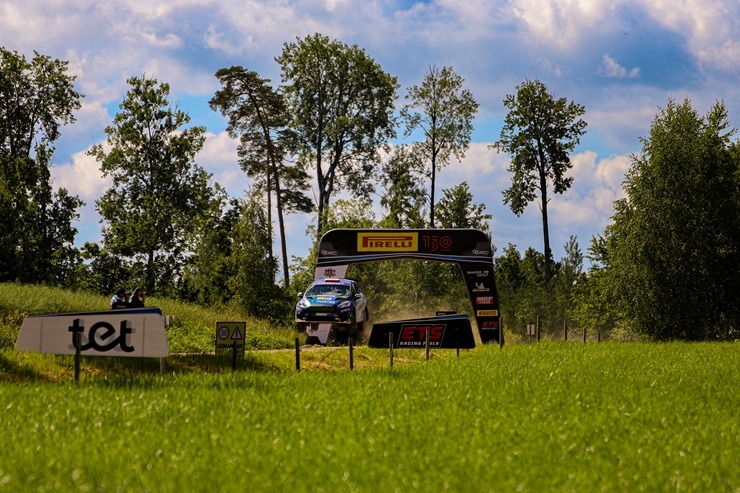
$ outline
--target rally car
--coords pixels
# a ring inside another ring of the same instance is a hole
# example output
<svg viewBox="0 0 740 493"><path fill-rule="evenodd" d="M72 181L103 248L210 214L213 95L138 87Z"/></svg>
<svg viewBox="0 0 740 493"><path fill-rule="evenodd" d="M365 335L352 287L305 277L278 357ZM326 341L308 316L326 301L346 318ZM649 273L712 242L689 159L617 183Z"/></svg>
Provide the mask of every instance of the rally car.
<svg viewBox="0 0 740 493"><path fill-rule="evenodd" d="M358 331L362 331L365 323L369 317L366 299L359 285L356 281L349 279L325 278L327 279L315 279L304 293L297 293L300 299L297 303L295 309L295 319L297 327L300 331L304 331L309 324L327 323L332 324L347 324Z"/></svg>

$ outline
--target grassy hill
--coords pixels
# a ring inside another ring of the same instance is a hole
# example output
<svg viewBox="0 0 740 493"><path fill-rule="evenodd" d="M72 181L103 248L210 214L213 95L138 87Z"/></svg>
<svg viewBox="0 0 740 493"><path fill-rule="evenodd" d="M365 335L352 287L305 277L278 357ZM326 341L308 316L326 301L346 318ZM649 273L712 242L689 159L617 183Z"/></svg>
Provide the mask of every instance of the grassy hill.
<svg viewBox="0 0 740 493"><path fill-rule="evenodd" d="M13 350L23 320L27 315L108 310L109 297L83 292L74 292L54 287L0 283L0 367L6 380L16 378L20 375L30 376L35 375L53 379L66 378L69 372L69 357L20 353ZM171 317L171 325L166 331L171 354L189 354L190 362L171 361L174 369L179 364L185 364L194 371L198 368L207 368L214 363L213 358L197 357L214 352L216 322L222 321L243 321L247 323L247 349L289 349L295 346L295 334L291 327L276 327L265 321L251 317L233 307L207 308L168 299L149 297L146 306L155 306ZM97 369L92 373L129 373L137 368L148 372L147 366L160 363L133 361L123 358L114 359L89 357L86 361Z"/></svg>
<svg viewBox="0 0 740 493"><path fill-rule="evenodd" d="M163 313L170 316L172 321L168 334L171 353L204 353L213 351L214 343L215 323L221 321L246 321L248 331L247 346L256 349L268 349L291 348L294 343L294 334L290 327L276 327L263 320L253 318L232 307L208 308L169 299L149 297L146 305L160 307ZM24 316L35 314L92 311L108 309L109 297L82 292L75 292L51 287L0 283L0 315L2 319L0 327L0 348L13 345Z"/></svg>
<svg viewBox="0 0 740 493"><path fill-rule="evenodd" d="M256 319L232 307L205 308L193 304L154 297L149 297L146 306L156 306L172 318L167 333L170 355L166 361L166 373L207 373L231 371L232 363L230 356L215 357L210 353L214 352L216 323L222 321L245 321L247 328L245 358L238 361L239 368L266 371L296 371L295 338L299 336L299 344L303 344L305 336L294 331L292 327L277 327L264 320ZM27 315L108 310L109 298L94 294L70 291L51 287L0 283L0 380L69 380L73 374L73 357L30 353L15 351L14 346L23 320ZM84 358L82 379L126 379L138 374L156 374L160 372L160 361L134 358L104 358L91 356ZM301 368L311 370L341 370L349 367L349 359L346 347L302 349ZM356 369L384 367L389 364L387 351L358 346L354 353L354 365ZM395 352L394 364L399 365L421 361L425 356L416 349ZM435 358L450 358L452 353L439 351L434 354Z"/></svg>

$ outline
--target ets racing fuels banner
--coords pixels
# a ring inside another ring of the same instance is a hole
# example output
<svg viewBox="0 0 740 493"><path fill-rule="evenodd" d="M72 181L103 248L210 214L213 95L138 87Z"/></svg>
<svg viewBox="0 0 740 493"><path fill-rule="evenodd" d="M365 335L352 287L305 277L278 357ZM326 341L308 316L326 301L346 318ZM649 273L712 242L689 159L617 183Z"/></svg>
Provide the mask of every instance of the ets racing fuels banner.
<svg viewBox="0 0 740 493"><path fill-rule="evenodd" d="M427 332L429 336L429 347L444 349L471 349L476 346L468 314L456 314L433 317L378 323L374 324L368 342L368 347L381 348L388 348L391 340L394 348L426 348ZM394 334L391 339L388 334Z"/></svg>
<svg viewBox="0 0 740 493"><path fill-rule="evenodd" d="M315 278L345 277L349 264L386 260L409 259L455 263L460 266L468 291L476 324L482 343L500 343L500 312L493 265L493 255L491 241L488 235L478 229L333 229L324 234L319 243Z"/></svg>
<svg viewBox="0 0 740 493"><path fill-rule="evenodd" d="M165 358L169 353L165 330L165 322L160 308L147 308L111 310L93 312L34 315L25 317L16 342L16 349L44 353L67 355L75 355L75 335L80 333L81 355Z"/></svg>

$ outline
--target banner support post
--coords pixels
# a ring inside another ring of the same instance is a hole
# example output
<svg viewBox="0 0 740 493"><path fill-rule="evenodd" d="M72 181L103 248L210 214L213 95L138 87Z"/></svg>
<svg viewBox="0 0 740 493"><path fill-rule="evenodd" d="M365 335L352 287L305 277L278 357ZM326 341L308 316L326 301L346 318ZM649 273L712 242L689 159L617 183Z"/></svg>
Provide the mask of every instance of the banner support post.
<svg viewBox="0 0 740 493"><path fill-rule="evenodd" d="M429 361L430 355L430 346L429 348L430 342L430 331L426 329L425 334L425 355L426 361Z"/></svg>
<svg viewBox="0 0 740 493"><path fill-rule="evenodd" d="M74 378L75 382L79 382L80 371L81 355L81 333L77 331L74 335L74 344L75 348L74 365Z"/></svg>
<svg viewBox="0 0 740 493"><path fill-rule="evenodd" d="M296 371L300 371L300 348L299 339L297 336L295 339L295 349L296 367Z"/></svg>
<svg viewBox="0 0 740 493"><path fill-rule="evenodd" d="M389 359L389 363L391 368L393 367L393 355L394 357L393 350L393 333L389 331L388 334Z"/></svg>

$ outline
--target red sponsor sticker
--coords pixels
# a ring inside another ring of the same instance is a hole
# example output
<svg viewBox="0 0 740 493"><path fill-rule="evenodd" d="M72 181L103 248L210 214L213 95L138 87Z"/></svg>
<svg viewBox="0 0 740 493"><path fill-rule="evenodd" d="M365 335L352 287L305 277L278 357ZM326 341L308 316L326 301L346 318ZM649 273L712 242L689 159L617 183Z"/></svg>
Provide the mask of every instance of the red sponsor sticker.
<svg viewBox="0 0 740 493"><path fill-rule="evenodd" d="M421 346L425 344L427 331L429 334L429 338L430 346L440 346L444 335L445 328L445 324L404 324L401 329L399 340L399 346Z"/></svg>
<svg viewBox="0 0 740 493"><path fill-rule="evenodd" d="M424 247L433 252L440 251L450 251L452 244L452 237L445 235L423 235L422 238L422 243Z"/></svg>

